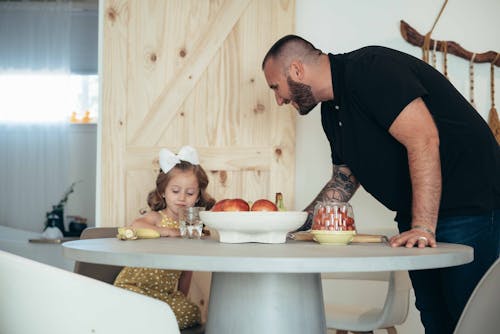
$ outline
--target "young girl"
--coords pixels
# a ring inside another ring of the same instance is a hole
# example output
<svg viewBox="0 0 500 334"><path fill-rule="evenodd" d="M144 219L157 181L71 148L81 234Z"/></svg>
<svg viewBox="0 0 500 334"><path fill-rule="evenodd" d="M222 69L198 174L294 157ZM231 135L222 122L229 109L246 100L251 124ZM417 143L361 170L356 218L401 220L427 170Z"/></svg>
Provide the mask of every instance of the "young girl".
<svg viewBox="0 0 500 334"><path fill-rule="evenodd" d="M215 201L206 191L208 184L208 177L200 165L196 150L189 146L183 146L177 155L165 149L161 149L159 160L161 169L156 181L156 189L150 192L147 198L148 205L153 210L131 222L131 227L144 227L156 230L164 237L179 236L178 214L181 208L196 206L204 207L208 210L214 205ZM114 285L123 288L159 299L169 304L175 314L180 330L200 323L201 317L199 307L186 298L191 280L192 272L160 269L124 267L115 280Z"/></svg>

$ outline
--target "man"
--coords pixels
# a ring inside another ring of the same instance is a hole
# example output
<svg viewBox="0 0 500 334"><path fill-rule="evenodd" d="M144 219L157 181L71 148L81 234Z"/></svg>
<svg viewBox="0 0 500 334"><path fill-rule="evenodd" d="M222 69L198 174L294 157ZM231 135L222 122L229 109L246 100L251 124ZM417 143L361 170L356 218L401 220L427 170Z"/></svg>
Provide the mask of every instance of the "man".
<svg viewBox="0 0 500 334"><path fill-rule="evenodd" d="M288 35L277 41L270 49L263 60L262 69L279 105L291 103L301 115L306 115L320 102L323 129L330 143L333 171L331 179L306 209L310 214L316 202L327 199L349 200L360 184L387 208L397 212L396 219L400 233L390 239L392 247L437 247L436 241L465 244L474 247L474 259L472 263L456 267L409 272L416 295L416 305L427 333L452 333L470 294L482 276L499 255L500 215L500 149L485 121L443 75L421 60L398 51L382 47L368 47L344 54L325 54L307 41L295 35Z"/></svg>

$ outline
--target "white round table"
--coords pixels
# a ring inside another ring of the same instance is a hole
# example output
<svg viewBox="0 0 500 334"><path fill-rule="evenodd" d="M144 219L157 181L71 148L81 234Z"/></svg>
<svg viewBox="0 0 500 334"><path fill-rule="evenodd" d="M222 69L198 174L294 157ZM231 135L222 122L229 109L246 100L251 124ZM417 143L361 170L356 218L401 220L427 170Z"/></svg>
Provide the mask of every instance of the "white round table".
<svg viewBox="0 0 500 334"><path fill-rule="evenodd" d="M175 238L166 238L125 241L110 238L72 241L63 244L64 255L78 261L116 265L213 272L212 277L206 334L233 333L268 333L272 334L311 333L326 333L326 327L320 273L337 272L356 272L389 271L424 269L454 266L472 262L474 249L462 245L439 243L437 248L416 249L392 248L385 244L351 244L347 246L320 245L309 241L288 241L284 244L261 244L257 243L227 244L211 239L194 240Z"/></svg>

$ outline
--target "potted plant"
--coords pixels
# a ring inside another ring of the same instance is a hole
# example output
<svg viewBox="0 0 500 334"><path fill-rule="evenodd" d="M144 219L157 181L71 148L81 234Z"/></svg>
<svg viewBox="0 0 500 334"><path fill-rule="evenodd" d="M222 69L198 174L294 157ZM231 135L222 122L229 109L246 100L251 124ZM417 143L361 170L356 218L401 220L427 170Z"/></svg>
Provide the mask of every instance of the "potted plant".
<svg viewBox="0 0 500 334"><path fill-rule="evenodd" d="M46 221L44 231L48 227L56 227L60 229L64 236L65 233L64 222L64 207L68 199L70 194L74 192L74 187L79 182L73 182L68 189L64 194L61 200L57 204L52 206L52 210L46 213Z"/></svg>

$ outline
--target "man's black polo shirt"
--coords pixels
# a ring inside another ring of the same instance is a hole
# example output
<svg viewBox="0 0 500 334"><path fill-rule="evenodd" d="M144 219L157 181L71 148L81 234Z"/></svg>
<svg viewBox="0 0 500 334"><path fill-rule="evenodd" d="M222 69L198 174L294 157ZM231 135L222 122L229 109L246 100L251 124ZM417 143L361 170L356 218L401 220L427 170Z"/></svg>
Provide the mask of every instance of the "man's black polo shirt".
<svg viewBox="0 0 500 334"><path fill-rule="evenodd" d="M331 66L334 100L323 102L321 108L322 124L331 146L333 163L347 165L365 189L388 208L398 212L398 220L410 221L411 215L411 187L406 148L389 134L388 129L404 107L416 98L422 97L433 117L439 131L442 178L442 196L440 208L440 216L477 214L495 208L500 208L500 149L485 121L443 75L426 63L412 56L388 48L373 46L363 48L349 53L329 56Z"/></svg>

